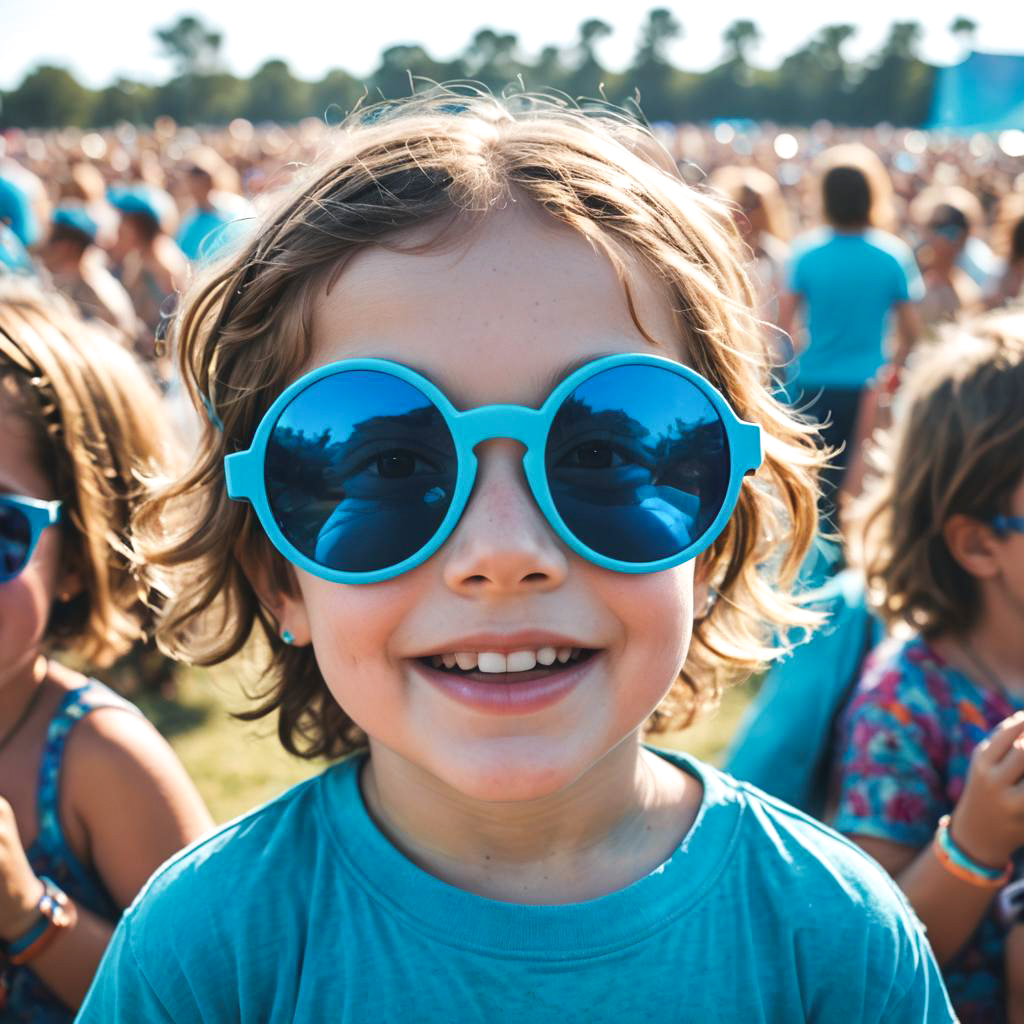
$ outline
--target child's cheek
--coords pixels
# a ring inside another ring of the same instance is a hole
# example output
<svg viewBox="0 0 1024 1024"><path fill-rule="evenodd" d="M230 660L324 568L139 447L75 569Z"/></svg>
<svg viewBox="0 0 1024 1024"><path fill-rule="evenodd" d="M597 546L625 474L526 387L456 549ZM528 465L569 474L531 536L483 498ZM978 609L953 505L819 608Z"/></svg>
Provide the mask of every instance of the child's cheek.
<svg viewBox="0 0 1024 1024"><path fill-rule="evenodd" d="M694 579L692 562L656 573L634 575L617 574L608 602L613 604L613 610L626 624L634 641L649 641L672 648L679 657L685 658L692 630L694 615Z"/></svg>
<svg viewBox="0 0 1024 1024"><path fill-rule="evenodd" d="M678 676L686 660L692 633L694 610L694 580L692 562L656 573L632 575L600 571L595 581L602 602L621 624L622 647L617 660L624 679L631 680L624 690L635 712L643 718L659 702Z"/></svg>
<svg viewBox="0 0 1024 1024"><path fill-rule="evenodd" d="M38 649L44 636L55 594L59 546L54 530L43 533L31 560L24 570L14 579L0 585L0 674L6 665L19 664L29 653Z"/></svg>

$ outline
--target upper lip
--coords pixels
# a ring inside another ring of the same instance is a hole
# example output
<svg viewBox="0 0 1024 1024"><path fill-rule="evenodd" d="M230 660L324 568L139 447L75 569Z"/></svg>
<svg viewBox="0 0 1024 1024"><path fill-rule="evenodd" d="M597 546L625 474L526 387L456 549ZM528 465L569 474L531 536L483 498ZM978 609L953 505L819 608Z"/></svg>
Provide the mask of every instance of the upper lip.
<svg viewBox="0 0 1024 1024"><path fill-rule="evenodd" d="M445 653L470 652L490 652L506 654L526 650L537 650L544 647L596 649L596 645L562 634L533 630L524 630L510 633L482 632L468 635L438 644L416 657L424 657Z"/></svg>

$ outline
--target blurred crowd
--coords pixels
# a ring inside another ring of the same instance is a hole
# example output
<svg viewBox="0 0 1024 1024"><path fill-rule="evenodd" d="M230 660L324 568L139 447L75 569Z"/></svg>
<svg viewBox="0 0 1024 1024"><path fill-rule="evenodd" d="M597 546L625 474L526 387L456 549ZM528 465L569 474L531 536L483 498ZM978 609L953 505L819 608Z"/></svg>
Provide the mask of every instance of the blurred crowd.
<svg viewBox="0 0 1024 1024"><path fill-rule="evenodd" d="M89 317L104 321L131 339L141 357L162 373L156 340L188 277L189 269L244 232L268 197L329 144L332 128L313 118L292 126L260 125L239 118L220 129L196 130L164 118L147 131L126 124L107 131L7 132L0 140L0 264L8 271L45 275ZM750 269L760 298L759 313L767 323L779 324L781 299L786 294L789 248L794 239L823 221L820 181L823 158L840 151L863 167L871 188L871 226L899 237L913 249L927 291L917 307L925 330L956 316L1006 304L1019 297L1024 279L1024 172L1014 146L987 134L962 136L880 126L868 131L843 130L827 124L783 131L765 124L722 122L712 127L657 125L655 132L689 183L715 189L734 203L738 225L751 250Z"/></svg>

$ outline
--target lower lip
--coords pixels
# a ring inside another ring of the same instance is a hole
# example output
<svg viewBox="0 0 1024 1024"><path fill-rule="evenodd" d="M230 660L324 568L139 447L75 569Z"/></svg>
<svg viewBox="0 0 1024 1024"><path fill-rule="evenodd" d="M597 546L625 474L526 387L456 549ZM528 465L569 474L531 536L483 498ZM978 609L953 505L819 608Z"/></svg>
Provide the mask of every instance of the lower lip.
<svg viewBox="0 0 1024 1024"><path fill-rule="evenodd" d="M492 714L523 715L534 713L558 703L580 684L601 656L595 653L583 662L572 664L548 677L521 682L481 682L464 677L459 677L429 667L418 661L414 662L416 668L430 684L455 701L465 706Z"/></svg>

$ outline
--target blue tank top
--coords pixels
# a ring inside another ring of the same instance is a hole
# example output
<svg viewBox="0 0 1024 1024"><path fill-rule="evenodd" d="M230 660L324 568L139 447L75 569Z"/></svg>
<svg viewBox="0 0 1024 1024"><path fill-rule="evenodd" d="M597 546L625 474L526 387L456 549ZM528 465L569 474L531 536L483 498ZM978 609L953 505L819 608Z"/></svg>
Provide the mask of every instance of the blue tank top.
<svg viewBox="0 0 1024 1024"><path fill-rule="evenodd" d="M66 694L50 722L40 767L38 791L38 836L27 852L28 861L37 875L49 877L75 902L114 924L118 921L121 912L96 873L82 864L69 847L62 832L58 812L60 769L67 738L75 724L91 712L100 708L116 707L140 713L133 705L96 680L89 680L85 685ZM52 993L28 965L17 967L7 964L0 953L0 1024L66 1024L73 1020L74 1012Z"/></svg>

